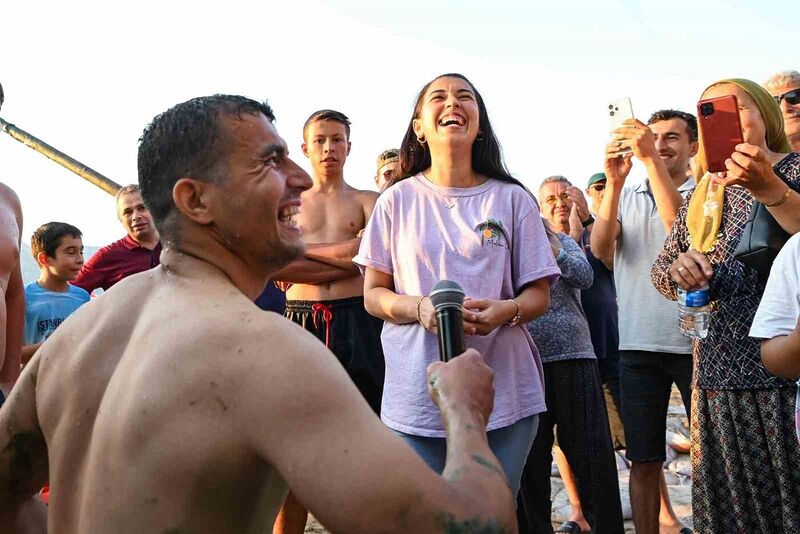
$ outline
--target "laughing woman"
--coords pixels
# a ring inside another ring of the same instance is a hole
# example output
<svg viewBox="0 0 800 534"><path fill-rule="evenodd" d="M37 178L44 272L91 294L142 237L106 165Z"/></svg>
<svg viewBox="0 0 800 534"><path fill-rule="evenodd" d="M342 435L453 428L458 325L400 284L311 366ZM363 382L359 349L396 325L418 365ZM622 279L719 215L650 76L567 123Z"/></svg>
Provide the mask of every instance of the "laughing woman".
<svg viewBox="0 0 800 534"><path fill-rule="evenodd" d="M549 307L549 286L560 276L532 196L506 169L481 96L469 80L459 74L446 74L433 79L420 91L401 149L401 173L404 177L380 196L354 261L365 268L365 306L371 314L386 321L381 337L386 361L386 379L381 410L383 422L399 434L439 473L444 467L446 450L443 424L427 392L426 367L439 358L433 305L427 295L439 279L458 281L469 297L463 309L468 346L480 351L495 374L495 406L488 423L488 440L516 495L524 463L536 432L539 413L545 411L541 363L533 341L522 324L544 313Z"/></svg>

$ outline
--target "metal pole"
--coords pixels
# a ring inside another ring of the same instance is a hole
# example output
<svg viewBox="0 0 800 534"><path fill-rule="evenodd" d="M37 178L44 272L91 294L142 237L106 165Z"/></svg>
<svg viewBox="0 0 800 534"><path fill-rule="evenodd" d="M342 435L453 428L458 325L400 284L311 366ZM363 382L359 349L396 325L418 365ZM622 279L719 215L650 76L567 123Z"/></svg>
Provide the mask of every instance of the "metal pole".
<svg viewBox="0 0 800 534"><path fill-rule="evenodd" d="M112 195L116 195L121 186L115 182L55 148L25 131L6 121L0 118L0 129L18 141L38 152L73 172L104 191Z"/></svg>

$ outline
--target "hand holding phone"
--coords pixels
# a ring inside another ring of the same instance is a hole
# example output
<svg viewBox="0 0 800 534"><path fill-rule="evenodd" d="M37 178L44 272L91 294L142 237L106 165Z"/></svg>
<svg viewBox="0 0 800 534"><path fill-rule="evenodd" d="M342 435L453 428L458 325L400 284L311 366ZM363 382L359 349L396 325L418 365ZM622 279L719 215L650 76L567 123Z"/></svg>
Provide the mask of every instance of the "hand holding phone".
<svg viewBox="0 0 800 534"><path fill-rule="evenodd" d="M738 110L738 102L735 95L728 95L720 97L702 100L697 103L699 121L700 139L704 151L709 172L727 172L725 161L730 158L736 150L736 146L743 143L743 138Z"/></svg>
<svg viewBox="0 0 800 534"><path fill-rule="evenodd" d="M630 98L625 97L609 102L607 106L610 124L610 131L613 137L613 131L624 126L623 125L624 121L634 118L631 101ZM633 152L630 147L621 147L616 152L617 155L622 155Z"/></svg>

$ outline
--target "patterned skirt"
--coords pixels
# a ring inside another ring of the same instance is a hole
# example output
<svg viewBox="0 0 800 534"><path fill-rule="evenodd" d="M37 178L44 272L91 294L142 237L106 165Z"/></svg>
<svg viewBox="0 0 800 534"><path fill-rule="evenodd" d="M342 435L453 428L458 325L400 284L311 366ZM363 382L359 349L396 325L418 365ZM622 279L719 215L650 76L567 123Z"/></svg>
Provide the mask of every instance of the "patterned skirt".
<svg viewBox="0 0 800 534"><path fill-rule="evenodd" d="M692 403L692 460L693 476L692 499L695 531L704 534L739 534L797 532L800 528L800 449L794 427L795 405L795 388L775 388L771 389L719 391L694 389Z"/></svg>

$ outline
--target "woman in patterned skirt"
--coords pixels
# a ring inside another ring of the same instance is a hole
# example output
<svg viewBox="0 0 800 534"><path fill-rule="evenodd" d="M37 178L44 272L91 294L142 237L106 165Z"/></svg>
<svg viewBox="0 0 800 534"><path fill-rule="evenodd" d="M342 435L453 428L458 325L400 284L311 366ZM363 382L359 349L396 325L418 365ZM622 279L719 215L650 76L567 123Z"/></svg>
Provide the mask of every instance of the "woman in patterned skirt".
<svg viewBox="0 0 800 534"><path fill-rule="evenodd" d="M693 504L695 530L705 533L743 533L790 532L800 530L800 448L794 434L794 391L792 382L770 375L761 362L758 341L747 336L765 286L755 270L738 261L733 255L753 205L760 201L785 230L793 234L800 230L800 153L790 153L778 105L759 85L747 80L734 79L717 82L704 91L703 98L736 95L744 140L726 162L727 173L713 176L706 173L707 165L702 148L696 160L698 188L684 201L666 244L652 270L653 283L665 297L675 300L677 286L690 290L710 285L712 304L707 338L694 342L695 366L691 424L692 428ZM698 238L710 212L715 230ZM713 183L721 184L715 191Z"/></svg>

